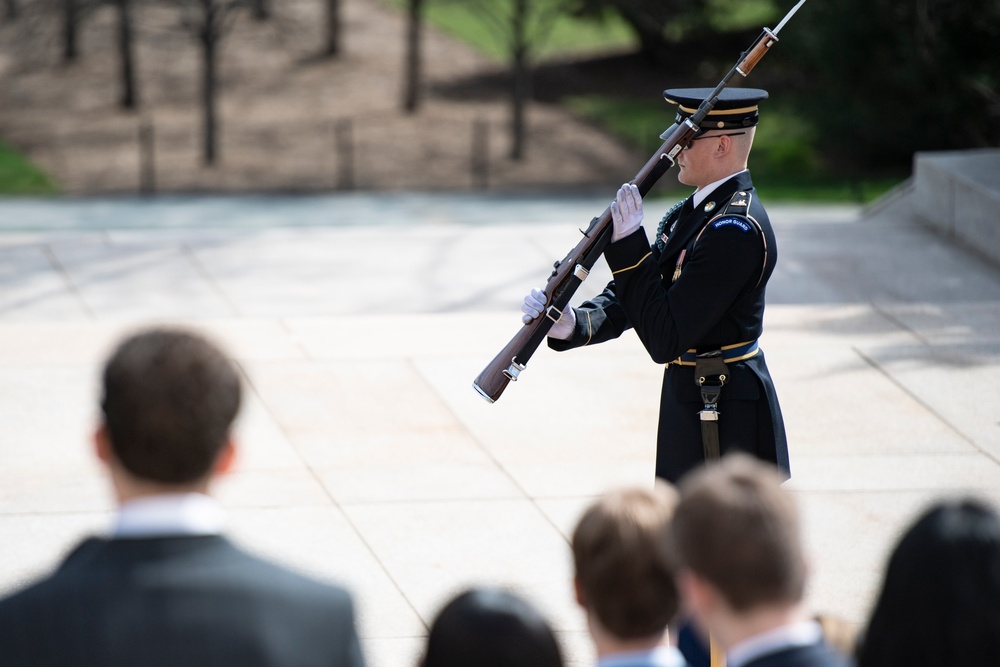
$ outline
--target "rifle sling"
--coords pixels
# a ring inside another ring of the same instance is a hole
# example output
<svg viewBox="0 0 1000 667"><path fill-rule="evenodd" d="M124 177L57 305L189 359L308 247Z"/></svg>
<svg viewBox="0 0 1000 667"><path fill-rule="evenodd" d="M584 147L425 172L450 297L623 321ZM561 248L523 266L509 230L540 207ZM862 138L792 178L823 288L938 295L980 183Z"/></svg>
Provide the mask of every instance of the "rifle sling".
<svg viewBox="0 0 1000 667"><path fill-rule="evenodd" d="M610 224L598 233L597 237L587 250L578 258L574 265L583 268L586 272L590 271L609 243L613 229ZM581 276L579 271L574 270L556 292L550 306L561 313L567 307L574 293L585 279L586 275ZM513 361L525 366L530 358L545 338L554 321L548 317L549 321L538 326L522 347L514 354ZM547 311L539 317L547 317ZM572 258L568 258L562 261L567 261Z"/></svg>

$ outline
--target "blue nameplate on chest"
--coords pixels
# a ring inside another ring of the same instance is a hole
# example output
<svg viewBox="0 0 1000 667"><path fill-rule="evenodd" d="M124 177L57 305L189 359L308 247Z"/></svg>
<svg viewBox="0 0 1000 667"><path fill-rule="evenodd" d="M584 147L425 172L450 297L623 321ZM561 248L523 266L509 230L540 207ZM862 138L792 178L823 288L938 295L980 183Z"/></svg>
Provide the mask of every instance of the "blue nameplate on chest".
<svg viewBox="0 0 1000 667"><path fill-rule="evenodd" d="M743 233L751 231L751 224L743 218L730 216L726 217L721 217L710 224L715 229L719 229L727 227L734 227L740 229Z"/></svg>

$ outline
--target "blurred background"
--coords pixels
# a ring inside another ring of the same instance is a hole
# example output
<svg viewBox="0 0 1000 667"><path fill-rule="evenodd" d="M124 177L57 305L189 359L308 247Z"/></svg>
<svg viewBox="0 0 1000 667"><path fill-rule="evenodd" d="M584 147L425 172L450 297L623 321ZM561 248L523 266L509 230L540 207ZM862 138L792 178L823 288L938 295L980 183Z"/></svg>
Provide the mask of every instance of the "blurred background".
<svg viewBox="0 0 1000 667"><path fill-rule="evenodd" d="M793 3L772 0L148 0L0 0L0 194L311 193L353 190L510 191L601 190L631 177L655 149L674 114L661 95L668 86L714 86L766 25L773 28ZM1000 3L968 0L811 0L780 33L780 41L744 84L769 89L751 165L760 191L769 199L870 202L909 176L916 151L964 149L999 145ZM658 189L679 187L669 175Z"/></svg>

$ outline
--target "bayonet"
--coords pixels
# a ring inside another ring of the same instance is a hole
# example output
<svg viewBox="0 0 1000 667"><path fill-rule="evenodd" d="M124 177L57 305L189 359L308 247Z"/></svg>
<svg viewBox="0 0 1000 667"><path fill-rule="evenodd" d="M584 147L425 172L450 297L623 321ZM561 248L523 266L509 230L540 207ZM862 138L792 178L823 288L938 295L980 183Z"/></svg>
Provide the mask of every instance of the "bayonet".
<svg viewBox="0 0 1000 667"><path fill-rule="evenodd" d="M780 31L787 22L799 9L807 0L800 0L785 16L779 23L773 31L775 35Z"/></svg>

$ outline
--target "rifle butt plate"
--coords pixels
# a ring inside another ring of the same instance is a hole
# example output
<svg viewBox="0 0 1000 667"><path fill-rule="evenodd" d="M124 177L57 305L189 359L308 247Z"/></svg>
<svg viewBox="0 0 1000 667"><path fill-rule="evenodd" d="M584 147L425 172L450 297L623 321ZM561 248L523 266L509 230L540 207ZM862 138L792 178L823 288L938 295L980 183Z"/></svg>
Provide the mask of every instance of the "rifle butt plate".
<svg viewBox="0 0 1000 667"><path fill-rule="evenodd" d="M492 398L480 387L474 381L473 386L477 393L488 402L492 404L496 401Z"/></svg>

